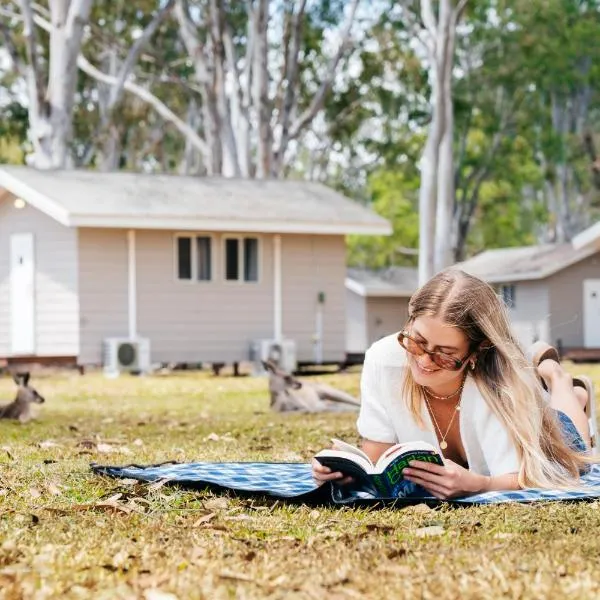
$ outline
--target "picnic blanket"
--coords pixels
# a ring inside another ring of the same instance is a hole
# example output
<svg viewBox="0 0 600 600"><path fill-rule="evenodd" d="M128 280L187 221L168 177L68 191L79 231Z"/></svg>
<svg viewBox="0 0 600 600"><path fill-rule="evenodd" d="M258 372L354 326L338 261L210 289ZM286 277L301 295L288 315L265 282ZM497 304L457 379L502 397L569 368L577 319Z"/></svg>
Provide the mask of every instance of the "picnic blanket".
<svg viewBox="0 0 600 600"><path fill-rule="evenodd" d="M408 482L403 497L391 498L377 497L359 490L331 483L318 487L312 477L310 464L300 463L237 462L221 463L198 462L194 463L170 463L157 465L102 466L92 463L91 468L95 473L116 478L125 478L148 482L163 480L167 483L195 489L211 489L215 491L231 491L240 495L256 495L269 496L299 503L363 504L390 503L403 505L421 503L436 504L440 502L420 487ZM583 490L548 490L532 488L515 491L488 492L445 501L451 504L460 505L491 504L513 502L529 503L543 501L574 501L600 498L600 465L594 465L582 478Z"/></svg>

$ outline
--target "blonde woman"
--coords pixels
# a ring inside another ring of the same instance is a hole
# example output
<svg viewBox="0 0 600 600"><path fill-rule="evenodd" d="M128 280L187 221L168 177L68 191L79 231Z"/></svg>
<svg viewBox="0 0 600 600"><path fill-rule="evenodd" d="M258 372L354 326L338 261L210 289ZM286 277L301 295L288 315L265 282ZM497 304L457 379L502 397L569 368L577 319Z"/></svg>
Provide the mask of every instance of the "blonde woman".
<svg viewBox="0 0 600 600"><path fill-rule="evenodd" d="M512 490L528 487L556 488L577 485L580 473L594 460L589 454L591 440L586 407L591 404L589 387L574 388L572 377L561 368L555 349L538 344L534 357L536 368L528 361L511 331L505 308L488 284L459 270L449 269L437 275L415 293L409 302L409 320L402 332L384 338L374 344L366 354L361 383L361 408L357 424L362 449L374 461L394 443L424 440L438 447L445 459L444 466L415 461L405 472L406 478L420 485L440 499L494 490ZM332 472L313 459L313 477L320 483L331 480L343 483L349 480L341 472Z"/></svg>

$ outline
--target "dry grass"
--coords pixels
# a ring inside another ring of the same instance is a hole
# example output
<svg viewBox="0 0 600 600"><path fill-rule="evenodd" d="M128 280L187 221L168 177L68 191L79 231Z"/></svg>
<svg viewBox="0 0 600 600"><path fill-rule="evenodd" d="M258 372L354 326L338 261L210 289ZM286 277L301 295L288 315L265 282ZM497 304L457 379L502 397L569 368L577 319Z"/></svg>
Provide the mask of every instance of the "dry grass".
<svg viewBox="0 0 600 600"><path fill-rule="evenodd" d="M39 420L25 426L0 421L0 598L142 598L155 600L171 598L475 598L597 598L600 593L600 503L517 505L432 510L422 505L399 510L319 509L260 499L240 499L130 483L91 475L88 463L152 463L168 460L307 460L334 435L356 441L353 415L285 416L269 413L264 379L214 377L190 373L161 377L104 379L99 375L48 377L35 382L48 401L39 412ZM357 394L358 374L327 376L329 382ZM13 392L9 379L1 379L0 396L9 399ZM600 366L591 371L600 390Z"/></svg>

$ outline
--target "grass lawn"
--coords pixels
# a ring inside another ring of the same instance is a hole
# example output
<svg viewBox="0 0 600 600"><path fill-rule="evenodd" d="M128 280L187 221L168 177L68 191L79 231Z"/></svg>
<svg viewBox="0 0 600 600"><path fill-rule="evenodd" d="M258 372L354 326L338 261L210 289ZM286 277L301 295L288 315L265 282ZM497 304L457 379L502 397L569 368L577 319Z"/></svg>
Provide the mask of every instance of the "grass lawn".
<svg viewBox="0 0 600 600"><path fill-rule="evenodd" d="M0 598L72 598L165 600L175 598L424 598L596 598L600 596L600 502L429 509L423 505L399 509L374 510L297 506L266 499L243 499L119 481L92 475L88 463L120 464L132 462L250 460L306 461L334 435L356 442L355 415L271 415L265 379L214 377L204 373L179 373L171 375L105 380L100 374L43 376L32 382L48 402L39 408L37 420L26 425L0 420ZM351 393L358 394L358 373L321 378ZM600 367L573 366L571 371L591 373L600 391ZM10 379L0 379L0 397L10 400L14 392Z"/></svg>

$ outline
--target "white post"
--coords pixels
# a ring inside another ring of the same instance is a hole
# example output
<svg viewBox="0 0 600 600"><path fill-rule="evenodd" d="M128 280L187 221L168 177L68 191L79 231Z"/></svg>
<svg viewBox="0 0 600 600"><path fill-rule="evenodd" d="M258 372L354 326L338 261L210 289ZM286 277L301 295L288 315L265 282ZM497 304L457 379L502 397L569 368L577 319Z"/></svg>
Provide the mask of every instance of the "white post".
<svg viewBox="0 0 600 600"><path fill-rule="evenodd" d="M279 343L281 343L283 338L282 327L282 265L281 242L281 235L277 234L273 238L273 246L274 258L273 262L274 268L273 278L274 284L274 340Z"/></svg>
<svg viewBox="0 0 600 600"><path fill-rule="evenodd" d="M316 364L323 364L323 308L321 303L318 303L316 313L316 320L315 359Z"/></svg>
<svg viewBox="0 0 600 600"><path fill-rule="evenodd" d="M129 338L134 340L137 336L137 302L136 279L136 234L135 230L128 230L127 234L128 248L128 314Z"/></svg>

